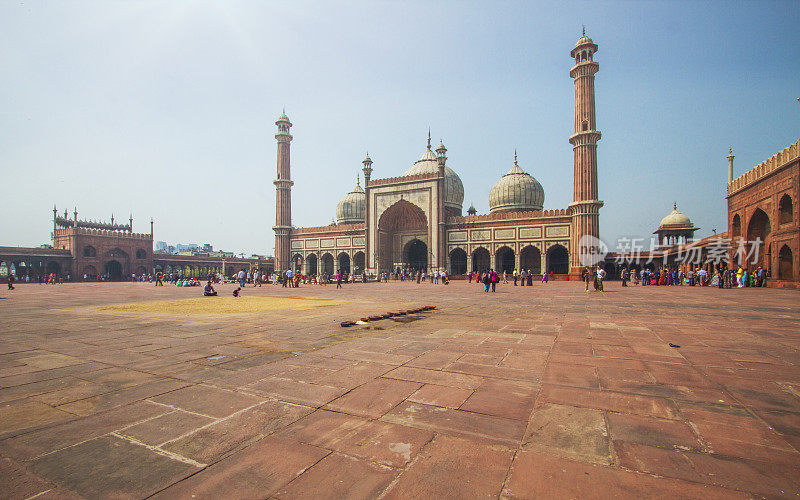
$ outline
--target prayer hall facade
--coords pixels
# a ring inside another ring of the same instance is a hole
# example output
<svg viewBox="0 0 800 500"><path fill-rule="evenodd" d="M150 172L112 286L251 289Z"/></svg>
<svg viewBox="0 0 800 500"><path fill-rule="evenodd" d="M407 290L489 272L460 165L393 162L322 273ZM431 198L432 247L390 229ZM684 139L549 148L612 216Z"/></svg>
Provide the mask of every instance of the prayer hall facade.
<svg viewBox="0 0 800 500"><path fill-rule="evenodd" d="M291 220L291 171L290 166L291 122L284 112L276 122L277 158L275 248L275 269L282 271L289 269L311 275L339 272L376 274L404 269L438 272L445 270L452 276L493 268L499 272L526 269L534 273L551 272L555 275L579 275L581 267L579 245L599 238L599 210L603 205L598 196L596 148L602 134L596 129L594 76L600 68L593 58L599 47L584 33L570 53L573 63L570 73L575 85L574 134L568 138L573 150L573 202L561 209L543 210L545 192L538 181L520 167L515 153L512 167L491 189L489 195L490 214L478 215L473 206L463 215L464 187L454 167L447 162L446 149L442 142L433 150L429 135L426 149L407 171L397 177L373 178L373 163L368 155L363 161L364 187L359 183L337 203L335 223L317 227L293 227Z"/></svg>

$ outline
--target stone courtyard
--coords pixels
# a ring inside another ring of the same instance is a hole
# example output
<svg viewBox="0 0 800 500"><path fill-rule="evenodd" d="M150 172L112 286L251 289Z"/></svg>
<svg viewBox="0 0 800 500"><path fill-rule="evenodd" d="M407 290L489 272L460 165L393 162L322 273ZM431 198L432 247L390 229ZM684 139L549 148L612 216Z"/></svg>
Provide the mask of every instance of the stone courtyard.
<svg viewBox="0 0 800 500"><path fill-rule="evenodd" d="M606 293L585 293L581 284L566 281L521 288L501 284L494 295L463 281L448 286L412 283L366 284L244 289L244 297L265 296L334 299L314 307L219 314L170 314L134 307L131 311L100 309L107 305L195 298L202 289L131 283L20 285L12 292L0 291L0 498L443 498L539 498L680 497L684 498L797 497L800 484L800 294L790 290L670 287L624 288L609 282ZM343 328L341 321L434 305L437 309ZM234 285L220 285L221 296L229 297Z"/></svg>

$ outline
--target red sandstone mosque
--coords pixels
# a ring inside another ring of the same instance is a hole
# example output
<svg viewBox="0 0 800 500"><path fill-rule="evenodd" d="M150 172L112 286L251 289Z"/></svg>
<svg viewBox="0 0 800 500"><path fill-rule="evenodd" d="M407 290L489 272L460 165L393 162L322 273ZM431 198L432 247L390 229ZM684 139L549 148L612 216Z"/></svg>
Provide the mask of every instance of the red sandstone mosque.
<svg viewBox="0 0 800 500"><path fill-rule="evenodd" d="M594 78L600 67L593 57L599 47L584 33L570 54L575 63L569 72L575 84L575 132L569 139L574 151L573 202L564 209L543 210L545 193L539 182L519 165L516 155L508 173L498 180L489 193L490 214L477 215L473 206L463 215L464 188L454 166L447 163L446 148L442 143L432 150L429 133L426 149L407 171L397 177L373 178L372 160L368 156L363 160L364 188L359 184L337 204L336 222L325 226L294 228L291 221L290 128L292 124L284 112L276 122L277 157L275 247L275 269L292 269L308 274L346 272L376 274L401 268L419 269L456 275L493 268L501 272L526 269L536 273L551 272L557 275L578 274L581 264L578 257L578 244L584 236L599 237L599 210L603 205L598 196L596 147L601 135L596 127Z"/></svg>

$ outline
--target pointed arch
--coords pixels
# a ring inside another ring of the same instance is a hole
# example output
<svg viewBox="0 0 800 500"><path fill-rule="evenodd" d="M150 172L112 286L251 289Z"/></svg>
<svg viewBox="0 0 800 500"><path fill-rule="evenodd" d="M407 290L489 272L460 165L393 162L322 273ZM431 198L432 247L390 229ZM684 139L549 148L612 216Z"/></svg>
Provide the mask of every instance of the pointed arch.
<svg viewBox="0 0 800 500"><path fill-rule="evenodd" d="M472 253L472 272L481 272L486 271L490 268L491 262L489 250L484 247L479 247L474 249Z"/></svg>
<svg viewBox="0 0 800 500"><path fill-rule="evenodd" d="M778 278L782 280L794 280L794 264L793 253L790 247L784 244L781 248L778 255Z"/></svg>
<svg viewBox="0 0 800 500"><path fill-rule="evenodd" d="M558 243L548 248L546 256L547 262L547 272L555 274L568 274L569 270L569 254L566 248Z"/></svg>
<svg viewBox="0 0 800 500"><path fill-rule="evenodd" d="M533 273L534 274L541 274L541 252L539 248L533 245L525 246L520 253L520 270L524 269Z"/></svg>
<svg viewBox="0 0 800 500"><path fill-rule="evenodd" d="M450 275L461 275L466 274L467 270L467 255L464 249L458 247L451 250L450 255Z"/></svg>
<svg viewBox="0 0 800 500"><path fill-rule="evenodd" d="M779 203L779 224L782 225L786 224L791 225L794 219L793 202L791 196L787 193L782 196Z"/></svg>

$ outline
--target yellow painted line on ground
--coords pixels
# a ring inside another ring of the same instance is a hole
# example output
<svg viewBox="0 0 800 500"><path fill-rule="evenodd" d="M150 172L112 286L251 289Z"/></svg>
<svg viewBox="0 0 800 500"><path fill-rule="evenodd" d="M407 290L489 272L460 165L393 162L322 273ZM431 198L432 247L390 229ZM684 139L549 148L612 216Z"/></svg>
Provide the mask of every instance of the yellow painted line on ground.
<svg viewBox="0 0 800 500"><path fill-rule="evenodd" d="M94 308L99 311L134 313L192 314L234 314L276 311L303 311L319 307L340 305L347 302L328 299L313 298L273 297L197 297L185 299L148 301L113 304Z"/></svg>

